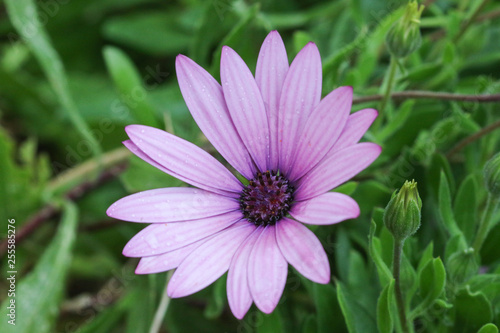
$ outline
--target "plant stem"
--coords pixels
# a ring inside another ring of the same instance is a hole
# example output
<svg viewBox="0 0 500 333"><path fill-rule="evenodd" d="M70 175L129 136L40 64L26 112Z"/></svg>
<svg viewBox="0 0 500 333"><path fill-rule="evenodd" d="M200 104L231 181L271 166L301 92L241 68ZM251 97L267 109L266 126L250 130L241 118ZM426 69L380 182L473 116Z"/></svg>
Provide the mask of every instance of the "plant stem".
<svg viewBox="0 0 500 333"><path fill-rule="evenodd" d="M468 145L484 136L489 133L499 128L500 128L500 120L499 120L483 128L477 132L465 138L459 142L446 153L446 158L450 158L456 153L461 150Z"/></svg>
<svg viewBox="0 0 500 333"><path fill-rule="evenodd" d="M397 61L395 57L391 56L390 64L388 72L387 86L386 86L384 95L382 100L380 104L379 110L378 110L381 115L383 115L387 103L390 98L392 90L397 67ZM381 119L381 117L378 118Z"/></svg>
<svg viewBox="0 0 500 333"><path fill-rule="evenodd" d="M487 204L481 221L480 220L479 228L473 243L473 247L477 254L479 252L490 228L490 223L492 219L493 213L495 212L499 202L499 199L495 198L488 192Z"/></svg>
<svg viewBox="0 0 500 333"><path fill-rule="evenodd" d="M395 293L398 311L400 322L404 333L408 333L408 323L407 323L405 306L401 289L400 284L400 272L402 255L404 240L394 238L394 243L393 266L393 274L395 281Z"/></svg>
<svg viewBox="0 0 500 333"><path fill-rule="evenodd" d="M155 333L159 332L164 317L168 309L169 301L170 303L170 298L167 293L167 289L168 283L173 273L173 269L167 273L167 276L164 291L156 312L152 323L150 328L149 333Z"/></svg>

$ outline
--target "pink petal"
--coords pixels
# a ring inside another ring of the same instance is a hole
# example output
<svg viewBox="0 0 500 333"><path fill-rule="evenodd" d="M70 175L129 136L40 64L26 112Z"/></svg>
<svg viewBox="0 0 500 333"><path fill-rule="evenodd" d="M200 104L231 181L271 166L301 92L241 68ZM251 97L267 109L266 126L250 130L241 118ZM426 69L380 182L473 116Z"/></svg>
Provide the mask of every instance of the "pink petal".
<svg viewBox="0 0 500 333"><path fill-rule="evenodd" d="M270 170L278 170L278 113L280 98L284 80L289 67L287 55L285 47L280 35L277 31L271 31L264 41L261 47L257 63L255 77L256 83L260 90L266 108L269 125L270 143L270 153L268 165Z"/></svg>
<svg viewBox="0 0 500 333"><path fill-rule="evenodd" d="M176 59L176 70L180 88L185 101L193 117L204 134L222 156L240 173L247 179L252 179L256 171L250 156L233 124L227 108L222 89L218 82L206 71L192 60L185 56L179 55Z"/></svg>
<svg viewBox="0 0 500 333"><path fill-rule="evenodd" d="M296 201L302 201L317 196L326 192L348 180L370 165L381 153L381 147L372 143L358 143L333 153L329 155L324 159L311 171L299 180L299 185L296 191L295 198Z"/></svg>
<svg viewBox="0 0 500 333"><path fill-rule="evenodd" d="M269 152L269 127L263 99L252 74L240 56L233 50L225 45L222 50L221 61L221 77L222 87L229 112L237 130L260 171L266 171Z"/></svg>
<svg viewBox="0 0 500 333"><path fill-rule="evenodd" d="M290 210L290 214L296 219L304 223L321 225L322 224L334 224L349 219L357 218L361 212L356 201L350 197L341 193L329 192L308 200L296 202Z"/></svg>
<svg viewBox="0 0 500 333"><path fill-rule="evenodd" d="M280 97L280 103L278 119L278 130L279 162L280 170L286 174L291 166L292 159L306 121L313 110L320 102L322 86L322 71L320 54L315 44L310 42L300 51L293 61L284 81L282 93Z"/></svg>
<svg viewBox="0 0 500 333"><path fill-rule="evenodd" d="M253 224L243 221L232 226L225 230L220 232L202 244L184 259L173 275L169 283L167 290L168 295L175 298L190 295L204 288L212 283L227 271L233 256L238 247L256 228Z"/></svg>
<svg viewBox="0 0 500 333"><path fill-rule="evenodd" d="M277 305L283 292L285 286L288 270L287 263L280 250L276 242L275 227L274 225L265 228L256 242L250 255L248 263L248 281L252 297L257 307L265 313L271 313Z"/></svg>
<svg viewBox="0 0 500 333"><path fill-rule="evenodd" d="M130 195L119 200L112 204L106 212L108 216L118 219L132 222L149 223L161 223L200 219L233 211L239 210L239 204L237 200L195 188L163 188L145 191Z"/></svg>
<svg viewBox="0 0 500 333"><path fill-rule="evenodd" d="M211 155L195 145L189 142L164 131L151 127L139 125L130 125L126 127L126 131L133 143L141 150L152 159L174 173L180 175L192 185L209 190L220 190L238 193L242 188L241 184L234 175Z"/></svg>
<svg viewBox="0 0 500 333"><path fill-rule="evenodd" d="M186 246L160 255L145 257L140 260L138 265L135 271L136 274L146 274L157 273L167 271L178 267L185 258L206 240L204 239L197 242L190 244Z"/></svg>
<svg viewBox="0 0 500 333"><path fill-rule="evenodd" d="M231 309L236 318L241 319L243 318L251 306L252 300L248 283L248 262L251 251L255 243L262 232L263 228L257 228L245 241L237 250L233 257L229 268L227 282L227 290L228 302Z"/></svg>
<svg viewBox="0 0 500 333"><path fill-rule="evenodd" d="M305 124L304 130L301 135L296 152L295 163L290 172L289 179L298 179L314 167L328 152L337 140L343 129L349 115L352 103L352 87L347 86L338 88L334 90L323 99L315 109Z"/></svg>
<svg viewBox="0 0 500 333"><path fill-rule="evenodd" d="M335 144L333 148L328 154L330 154L345 147L353 145L358 142L368 129L371 125L379 113L374 109L364 109L351 114L348 118L344 128L340 136Z"/></svg>
<svg viewBox="0 0 500 333"><path fill-rule="evenodd" d="M282 253L286 260L300 273L307 278L317 283L326 284L330 282L330 267L327 255L321 243L313 232L300 223L284 217L276 226L276 234L277 242Z"/></svg>
<svg viewBox="0 0 500 333"><path fill-rule="evenodd" d="M130 257L142 257L156 255L175 250L207 237L229 226L242 219L242 214L240 210L224 214L196 220L167 223L149 225L138 233L128 242L123 251L124 255Z"/></svg>

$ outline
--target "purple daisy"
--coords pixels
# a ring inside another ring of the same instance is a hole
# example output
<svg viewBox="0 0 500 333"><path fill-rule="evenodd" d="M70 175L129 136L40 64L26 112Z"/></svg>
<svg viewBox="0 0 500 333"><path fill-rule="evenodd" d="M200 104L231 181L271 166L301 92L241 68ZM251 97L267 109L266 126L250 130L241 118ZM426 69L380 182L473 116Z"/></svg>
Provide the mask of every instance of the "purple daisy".
<svg viewBox="0 0 500 333"><path fill-rule="evenodd" d="M282 39L277 31L272 31L265 40L260 50L255 77L237 53L227 46L223 47L221 59L221 85L206 71L186 56L179 55L176 60L176 69L181 92L193 117L206 137L233 168L249 181L244 183L212 156L193 144L159 129L138 125L127 126L126 131L131 140L123 142L135 155L161 170L195 187L156 189L130 195L114 203L106 212L110 217L133 222L152 223L132 238L124 248L123 255L131 257L141 257L136 274L156 273L176 269L166 290L171 297L183 297L203 289L228 271L227 292L230 307L235 316L241 319L253 303L262 311L269 314L276 307L284 289L289 264L308 279L323 284L330 282L330 268L328 258L318 238L304 224L331 224L358 217L360 208L353 199L346 195L329 191L363 170L379 156L382 148L372 143L357 143L377 116L375 109L367 109L351 114L352 87L339 87L321 100L322 70L320 55L315 44L311 42L300 51L290 66Z"/></svg>

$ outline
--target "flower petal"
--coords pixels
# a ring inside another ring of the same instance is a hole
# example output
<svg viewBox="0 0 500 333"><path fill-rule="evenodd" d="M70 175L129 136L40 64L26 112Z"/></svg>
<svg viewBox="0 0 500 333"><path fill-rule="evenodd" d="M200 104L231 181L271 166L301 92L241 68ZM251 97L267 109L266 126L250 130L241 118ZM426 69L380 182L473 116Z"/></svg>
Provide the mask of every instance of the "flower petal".
<svg viewBox="0 0 500 333"><path fill-rule="evenodd" d="M285 47L280 35L277 31L271 31L262 44L257 62L255 77L256 83L259 88L265 105L269 124L270 144L270 154L268 164L268 170L278 170L278 113L280 98L284 80L289 67L287 55Z"/></svg>
<svg viewBox="0 0 500 333"><path fill-rule="evenodd" d="M330 154L336 151L355 144L359 141L371 125L379 113L374 109L364 109L351 114L348 118L344 128L342 132L337 141L329 153Z"/></svg>
<svg viewBox="0 0 500 333"><path fill-rule="evenodd" d="M194 188L163 188L145 191L130 195L119 200L112 204L106 212L108 216L125 221L145 223L161 223L200 219L233 211L239 210L239 204L237 200L206 191Z"/></svg>
<svg viewBox="0 0 500 333"><path fill-rule="evenodd" d="M315 166L328 152L334 145L342 131L349 115L352 103L352 87L348 86L335 89L323 99L315 109L307 121L298 143L294 164L288 177L293 180L301 177Z"/></svg>
<svg viewBox="0 0 500 333"><path fill-rule="evenodd" d="M197 220L184 221L149 225L138 233L128 242L123 251L124 255L130 257L143 257L155 255L175 250L207 237L229 226L242 219L242 214L240 210Z"/></svg>
<svg viewBox="0 0 500 333"><path fill-rule="evenodd" d="M207 138L217 150L226 160L230 164L247 179L252 179L256 171L252 160L240 137L233 124L225 102L221 86L207 71L186 56L180 55L176 57L176 71L181 92L186 103L193 117L200 128Z"/></svg>
<svg viewBox="0 0 500 333"><path fill-rule="evenodd" d="M285 259L301 274L312 281L323 284L329 283L330 279L330 267L327 255L321 243L313 232L300 223L284 217L276 226L276 236L278 245Z"/></svg>
<svg viewBox="0 0 500 333"><path fill-rule="evenodd" d="M254 245L263 230L262 228L257 228L245 241L237 250L233 257L229 268L227 280L227 290L228 302L231 309L236 318L241 319L243 318L251 306L252 300L248 283L248 264L249 256Z"/></svg>
<svg viewBox="0 0 500 333"><path fill-rule="evenodd" d="M266 171L269 152L269 129L266 112L263 100L254 78L251 72L238 54L228 46L224 46L222 50L221 61L221 77L222 87L229 112L236 128L249 152L260 171Z"/></svg>
<svg viewBox="0 0 500 333"><path fill-rule="evenodd" d="M173 269L178 267L185 258L206 240L204 239L197 242L188 245L170 252L164 253L160 255L152 256L141 258L137 267L135 271L136 274L147 274L163 272Z"/></svg>
<svg viewBox="0 0 500 333"><path fill-rule="evenodd" d="M219 190L238 193L242 190L242 185L230 171L226 168L212 156L197 146L189 142L164 131L151 127L140 125L130 125L126 127L126 131L132 141L135 145L152 159L174 173L182 176L189 183L193 185L210 191Z"/></svg>
<svg viewBox="0 0 500 333"><path fill-rule="evenodd" d="M292 159L305 123L311 113L320 101L322 85L322 71L320 54L315 44L310 42L297 54L288 71L283 85L283 89L280 98L280 105L278 115L278 131L279 159L279 169L286 174L290 168Z"/></svg>
<svg viewBox="0 0 500 333"><path fill-rule="evenodd" d="M345 194L333 192L329 192L307 200L298 202L291 208L290 213L294 218L304 223L319 225L332 224L340 222L349 219L357 218L359 216L360 212L359 206L355 200Z"/></svg>
<svg viewBox="0 0 500 333"><path fill-rule="evenodd" d="M287 263L280 250L276 242L275 227L274 225L265 228L256 242L251 252L248 263L248 281L252 297L257 307L265 313L271 313L277 305L283 292L285 286L288 270Z"/></svg>
<svg viewBox="0 0 500 333"><path fill-rule="evenodd" d="M231 260L238 247L256 228L253 224L243 221L232 226L225 230L220 232L205 242L188 255L179 266L173 275L169 283L167 290L168 295L175 298L190 295L208 286L222 275L228 270Z"/></svg>
<svg viewBox="0 0 500 333"><path fill-rule="evenodd" d="M324 159L311 171L299 180L299 184L295 196L295 201L302 201L324 193L348 180L370 165L381 153L381 147L372 143L360 143L345 148L329 155Z"/></svg>

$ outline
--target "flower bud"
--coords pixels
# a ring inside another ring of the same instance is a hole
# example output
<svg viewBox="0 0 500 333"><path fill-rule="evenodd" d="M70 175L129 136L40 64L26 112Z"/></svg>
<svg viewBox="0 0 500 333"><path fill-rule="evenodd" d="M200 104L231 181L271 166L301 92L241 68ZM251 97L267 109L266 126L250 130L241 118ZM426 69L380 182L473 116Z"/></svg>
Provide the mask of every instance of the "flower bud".
<svg viewBox="0 0 500 333"><path fill-rule="evenodd" d="M420 17L424 7L422 4L420 7L416 1L410 1L407 5L405 12L402 17L393 24L386 36L386 42L389 50L392 55L398 58L402 58L409 55L419 48L421 44L420 21Z"/></svg>
<svg viewBox="0 0 500 333"><path fill-rule="evenodd" d="M400 190L394 192L385 210L383 218L386 227L393 235L396 240L403 240L415 233L420 226L421 216L421 211L422 203L417 190L417 184L413 179L411 182L406 181Z"/></svg>
<svg viewBox="0 0 500 333"><path fill-rule="evenodd" d="M500 196L500 153L498 153L491 158L491 159L487 161L484 167L484 173L485 185L488 190L494 197L499 198Z"/></svg>
<svg viewBox="0 0 500 333"><path fill-rule="evenodd" d="M460 284L466 281L477 273L479 269L479 261L478 257L473 248L468 248L468 249L452 254L447 261L447 266L449 274L449 279L456 284Z"/></svg>

